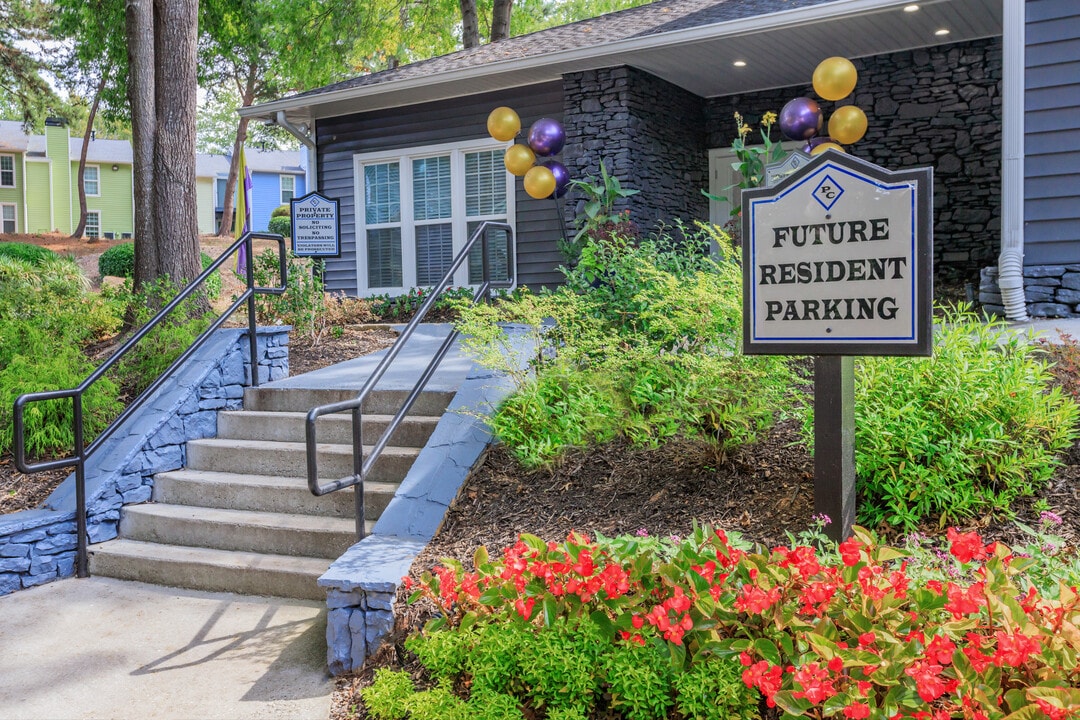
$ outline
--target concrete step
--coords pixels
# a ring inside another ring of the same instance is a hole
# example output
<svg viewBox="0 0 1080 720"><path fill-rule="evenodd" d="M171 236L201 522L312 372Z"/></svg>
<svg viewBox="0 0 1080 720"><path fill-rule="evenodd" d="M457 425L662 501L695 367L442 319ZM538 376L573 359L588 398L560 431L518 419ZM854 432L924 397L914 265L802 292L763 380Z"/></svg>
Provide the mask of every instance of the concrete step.
<svg viewBox="0 0 1080 720"><path fill-rule="evenodd" d="M354 521L345 518L247 511L155 503L126 506L121 512L120 535L126 539L147 542L235 551L326 558L337 557L356 542Z"/></svg>
<svg viewBox="0 0 1080 720"><path fill-rule="evenodd" d="M244 409L277 412L308 412L313 407L356 398L357 390L320 389L285 387L259 387L244 389ZM369 396L363 409L366 414L394 415L398 412L408 394L407 390L375 390ZM410 415L431 416L441 416L457 391L451 390L425 390L410 411Z"/></svg>
<svg viewBox="0 0 1080 720"><path fill-rule="evenodd" d="M325 599L327 591L317 586L317 578L330 566L331 559L286 556L270 554L233 552L199 547L181 547L121 539L90 546L90 574L198 590L232 592L242 594L306 599L320 601Z"/></svg>
<svg viewBox="0 0 1080 720"><path fill-rule="evenodd" d="M292 477L307 477L306 446L302 443L207 438L188 442L186 467L193 470ZM380 482L398 482L403 479L419 453L419 448L406 448L388 446L373 467L368 479ZM337 479L353 473L352 446L348 445L325 444L320 443L317 448L320 479Z"/></svg>
<svg viewBox="0 0 1080 720"><path fill-rule="evenodd" d="M306 412L276 412L257 410L237 411L223 411L218 414L218 438L295 442L305 442ZM406 416L391 439L393 445L405 447L423 447L439 420L439 416ZM317 422L317 439L320 443L352 444L352 415L347 413L322 416ZM364 441L371 444L380 437L391 420L392 415L364 415Z"/></svg>
<svg viewBox="0 0 1080 720"><path fill-rule="evenodd" d="M353 519L354 515L354 491L349 488L319 497L312 495L308 488L306 478L269 476L183 469L154 475L154 500L161 503L280 513L292 513ZM375 521L392 498L399 483L373 482L365 482L365 506L367 519Z"/></svg>

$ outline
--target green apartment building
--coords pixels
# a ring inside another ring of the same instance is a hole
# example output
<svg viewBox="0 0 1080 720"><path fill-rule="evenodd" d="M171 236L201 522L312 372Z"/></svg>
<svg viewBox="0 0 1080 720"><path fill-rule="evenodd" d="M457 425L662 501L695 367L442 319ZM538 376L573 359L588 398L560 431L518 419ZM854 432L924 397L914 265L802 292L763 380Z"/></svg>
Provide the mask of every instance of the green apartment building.
<svg viewBox="0 0 1080 720"><path fill-rule="evenodd" d="M60 120L48 119L44 135L27 135L18 121L0 121L0 233L71 233L79 219L78 172L83 139L70 137L68 129ZM87 151L84 179L88 215L85 231L87 237L121 238L131 236L134 227L132 155L130 142L117 140L102 140L91 138Z"/></svg>

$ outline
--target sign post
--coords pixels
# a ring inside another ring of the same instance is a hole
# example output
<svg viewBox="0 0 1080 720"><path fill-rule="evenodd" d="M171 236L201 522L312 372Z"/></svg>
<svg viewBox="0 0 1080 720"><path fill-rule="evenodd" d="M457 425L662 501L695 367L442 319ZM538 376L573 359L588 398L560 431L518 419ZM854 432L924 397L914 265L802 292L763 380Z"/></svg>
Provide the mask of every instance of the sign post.
<svg viewBox="0 0 1080 720"><path fill-rule="evenodd" d="M850 534L855 515L854 417L853 355L929 356L932 352L932 168L892 172L846 154L828 151L803 164L771 187L743 190L743 352L749 354L815 355L815 511L830 516L829 535L838 540Z"/></svg>

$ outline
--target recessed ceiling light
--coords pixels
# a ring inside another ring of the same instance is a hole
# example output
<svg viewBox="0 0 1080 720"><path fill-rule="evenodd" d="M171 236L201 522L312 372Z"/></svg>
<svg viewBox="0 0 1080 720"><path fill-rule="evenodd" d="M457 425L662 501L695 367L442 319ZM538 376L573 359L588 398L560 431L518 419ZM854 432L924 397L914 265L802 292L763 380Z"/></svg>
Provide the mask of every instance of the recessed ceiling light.
<svg viewBox="0 0 1080 720"><path fill-rule="evenodd" d="M950 30L945 28L943 28L935 31L935 35L938 36L945 36L950 34Z"/></svg>
<svg viewBox="0 0 1080 720"><path fill-rule="evenodd" d="M736 67L744 67L747 65L746 61L742 60L737 60L732 63Z"/></svg>
<svg viewBox="0 0 1080 720"><path fill-rule="evenodd" d="M920 6L916 4L912 4L904 6L903 11L908 13L917 12L920 8Z"/></svg>

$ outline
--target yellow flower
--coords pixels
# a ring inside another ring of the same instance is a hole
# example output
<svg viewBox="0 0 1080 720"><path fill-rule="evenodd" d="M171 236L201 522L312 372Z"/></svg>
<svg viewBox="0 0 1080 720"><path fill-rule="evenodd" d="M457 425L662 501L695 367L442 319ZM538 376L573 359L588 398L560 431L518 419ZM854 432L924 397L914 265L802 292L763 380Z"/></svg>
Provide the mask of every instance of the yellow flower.
<svg viewBox="0 0 1080 720"><path fill-rule="evenodd" d="M751 126L745 124L741 124L738 129L740 136L744 136L752 132Z"/></svg>
<svg viewBox="0 0 1080 720"><path fill-rule="evenodd" d="M763 116L761 121L763 125L767 127L773 125L777 120L777 114L771 111L767 111Z"/></svg>

